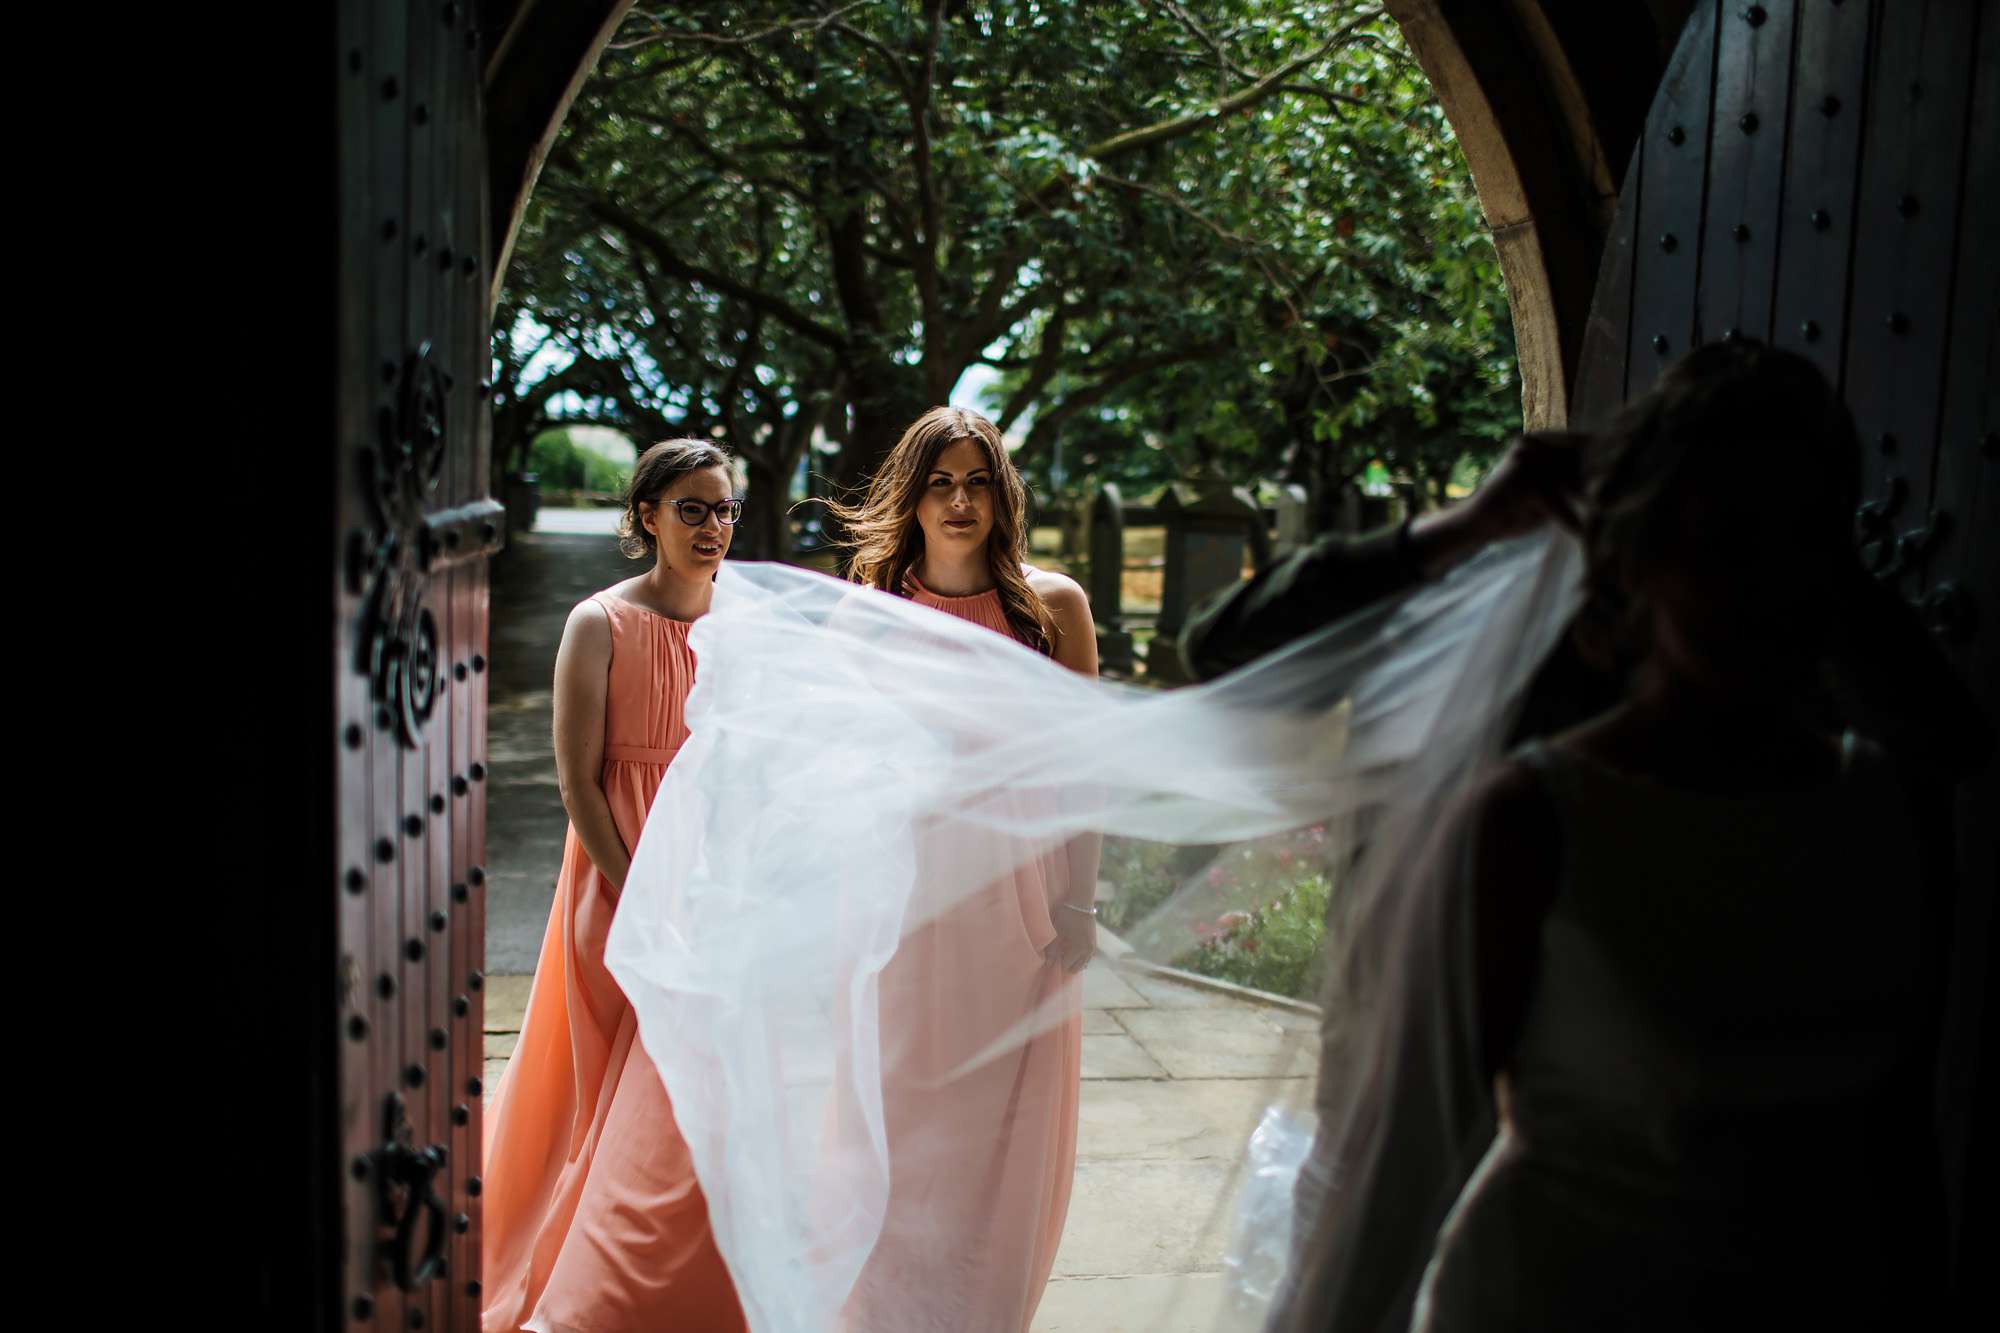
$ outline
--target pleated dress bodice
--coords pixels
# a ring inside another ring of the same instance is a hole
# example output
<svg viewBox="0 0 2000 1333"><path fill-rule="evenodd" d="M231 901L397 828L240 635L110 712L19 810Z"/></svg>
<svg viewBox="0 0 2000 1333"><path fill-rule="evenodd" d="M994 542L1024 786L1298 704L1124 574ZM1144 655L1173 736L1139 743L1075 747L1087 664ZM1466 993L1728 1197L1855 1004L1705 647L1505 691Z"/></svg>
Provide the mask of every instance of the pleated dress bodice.
<svg viewBox="0 0 2000 1333"><path fill-rule="evenodd" d="M924 587L913 573L905 576L911 599L920 605L943 611L1013 638L1018 638L1006 617L997 588L962 596L946 596L934 593Z"/></svg>
<svg viewBox="0 0 2000 1333"><path fill-rule="evenodd" d="M603 784L627 846L635 846L646 813L672 759L689 734L685 719L685 702L695 680L695 659L687 641L692 622L673 619L641 608L606 592L590 599L606 612L612 630L612 652L607 681Z"/></svg>

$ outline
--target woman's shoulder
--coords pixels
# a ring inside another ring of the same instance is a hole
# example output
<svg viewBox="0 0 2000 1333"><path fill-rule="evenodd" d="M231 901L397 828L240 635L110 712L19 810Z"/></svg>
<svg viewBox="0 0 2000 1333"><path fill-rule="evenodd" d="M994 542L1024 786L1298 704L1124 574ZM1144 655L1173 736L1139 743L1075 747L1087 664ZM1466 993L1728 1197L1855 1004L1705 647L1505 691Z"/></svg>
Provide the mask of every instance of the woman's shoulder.
<svg viewBox="0 0 2000 1333"><path fill-rule="evenodd" d="M634 616L655 618L677 624L684 623L665 613L648 606L644 598L632 594L644 591L643 576L634 576L592 594L576 604L571 613L571 620L600 620L614 625L620 620Z"/></svg>
<svg viewBox="0 0 2000 1333"><path fill-rule="evenodd" d="M1514 841L1527 840L1544 842L1560 830L1555 799L1550 787L1549 774L1554 758L1545 744L1534 740L1488 766L1473 780L1461 802L1460 813L1471 828Z"/></svg>
<svg viewBox="0 0 2000 1333"><path fill-rule="evenodd" d="M593 626L609 626L614 613L613 607L607 604L615 601L615 584L613 589L607 589L588 595L573 606L567 617L566 628L572 629Z"/></svg>
<svg viewBox="0 0 2000 1333"><path fill-rule="evenodd" d="M1075 579L1063 573L1024 564L1022 570L1030 588L1053 610L1087 607L1088 601L1085 591Z"/></svg>
<svg viewBox="0 0 2000 1333"><path fill-rule="evenodd" d="M601 594L594 594L573 606L565 621L557 651L557 673L580 668L598 669L608 664L612 654L615 633L611 612L603 603Z"/></svg>
<svg viewBox="0 0 2000 1333"><path fill-rule="evenodd" d="M622 594L632 580L625 580L586 596L574 605L568 615L564 631L565 638L580 638L587 642L601 641L608 644L621 618L641 609Z"/></svg>

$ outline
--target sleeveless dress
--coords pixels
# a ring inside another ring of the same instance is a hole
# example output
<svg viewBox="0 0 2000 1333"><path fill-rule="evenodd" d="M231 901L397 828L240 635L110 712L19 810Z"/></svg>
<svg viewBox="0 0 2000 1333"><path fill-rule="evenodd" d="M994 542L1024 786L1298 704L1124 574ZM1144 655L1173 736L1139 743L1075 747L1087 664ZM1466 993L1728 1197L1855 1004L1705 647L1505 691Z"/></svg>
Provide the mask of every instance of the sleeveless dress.
<svg viewBox="0 0 2000 1333"><path fill-rule="evenodd" d="M1913 832L1886 764L1861 762L1824 790L1735 796L1687 791L1610 770L1581 754L1535 743L1517 755L1543 783L1560 821L1563 859L1557 895L1541 931L1537 978L1511 1069L1500 1130L1445 1221L1417 1296L1413 1327L1431 1333L1479 1330L1931 1327L1916 1315L1937 1289L1922 1256L1940 1254L1935 1164L1923 1115L1930 1052L1925 930Z"/></svg>
<svg viewBox="0 0 2000 1333"><path fill-rule="evenodd" d="M842 1323L852 1333L1026 1333L1049 1277L1067 1213L1075 1162L1081 1062L1080 980L1041 956L1056 936L1052 915L1069 892L1067 851L1058 848L908 931L880 977L882 1075L890 1191L882 1234L859 1276ZM996 590L960 598L933 595L911 579L913 601L1012 636Z"/></svg>
<svg viewBox="0 0 2000 1333"><path fill-rule="evenodd" d="M572 826L516 1050L487 1108L484 1150L484 1333L658 1333L667 1329L725 1333L745 1327L733 1286L713 1239L705 1203L661 1079L638 1041L633 1011L604 965L604 947L619 892L593 867ZM634 848L672 756L687 737L682 708L695 677L688 626L600 592L592 598L609 616L612 638L605 716L604 792L625 845Z"/></svg>

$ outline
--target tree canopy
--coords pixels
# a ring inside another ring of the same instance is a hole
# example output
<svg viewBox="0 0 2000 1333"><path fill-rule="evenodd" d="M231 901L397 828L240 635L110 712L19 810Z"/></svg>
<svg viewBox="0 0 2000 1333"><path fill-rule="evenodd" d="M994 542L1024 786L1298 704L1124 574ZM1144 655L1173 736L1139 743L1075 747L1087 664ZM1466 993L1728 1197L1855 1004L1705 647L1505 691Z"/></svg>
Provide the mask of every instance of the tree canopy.
<svg viewBox="0 0 2000 1333"><path fill-rule="evenodd" d="M1453 468L1488 454L1520 420L1512 337L1497 264L1462 158L1428 84L1378 3L1167 0L1115 5L997 0L701 0L634 10L582 91L540 177L495 323L503 450L554 415L614 424L641 438L720 431L745 459L763 526L743 533L753 554L782 554L786 489L815 434L836 448L814 467L839 487L859 482L917 413L946 399L969 368L990 367L989 408L1043 492L1100 477L1144 485L1197 468L1304 482L1324 513L1373 459L1439 493Z"/></svg>

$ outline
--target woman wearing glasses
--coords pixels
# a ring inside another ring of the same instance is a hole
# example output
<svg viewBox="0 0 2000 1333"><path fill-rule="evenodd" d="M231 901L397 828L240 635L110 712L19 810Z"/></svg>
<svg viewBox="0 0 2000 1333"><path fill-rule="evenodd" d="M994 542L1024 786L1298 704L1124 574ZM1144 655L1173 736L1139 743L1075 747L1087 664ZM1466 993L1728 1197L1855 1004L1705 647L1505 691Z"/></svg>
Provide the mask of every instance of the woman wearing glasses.
<svg viewBox="0 0 2000 1333"><path fill-rule="evenodd" d="M605 939L650 805L687 733L682 712L696 669L688 644L689 625L709 609L714 581L740 513L727 454L710 442L684 438L651 445L637 460L620 529L621 548L652 567L582 601L569 616L558 651L554 684L554 738L561 795L570 823L550 918L516 1050L487 1111L484 1151L484 1329L489 1333L688 1329L725 1333L745 1326L735 1291L711 1236L707 1208L663 1085L638 1040L632 1010L604 964Z"/></svg>

